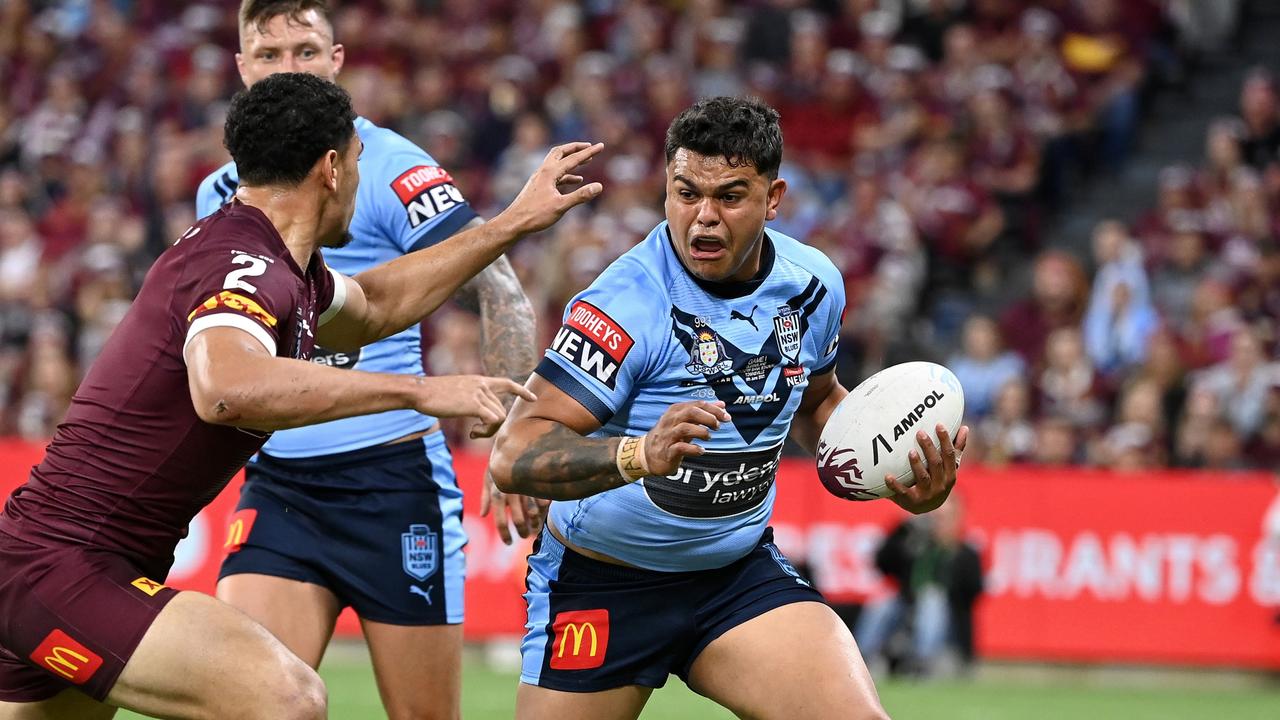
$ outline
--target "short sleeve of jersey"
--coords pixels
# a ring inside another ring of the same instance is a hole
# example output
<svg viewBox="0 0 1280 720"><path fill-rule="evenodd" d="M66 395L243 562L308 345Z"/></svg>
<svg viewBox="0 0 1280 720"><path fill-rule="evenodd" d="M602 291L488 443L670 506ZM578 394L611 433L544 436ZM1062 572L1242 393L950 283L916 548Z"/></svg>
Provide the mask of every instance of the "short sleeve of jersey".
<svg viewBox="0 0 1280 720"><path fill-rule="evenodd" d="M645 372L655 345L655 331L667 327L670 309L657 306L663 295L643 280L643 271L631 264L616 263L587 289L571 300L565 311L562 324L536 370L539 375L575 399L604 424L622 407Z"/></svg>
<svg viewBox="0 0 1280 720"><path fill-rule="evenodd" d="M297 300L299 278L282 257L274 257L249 244L232 242L209 242L206 247L193 248L184 273L185 281L177 300L187 327L183 350L199 332L216 327L233 327L247 332L260 342L272 355L276 355L282 329L280 325L292 317ZM334 305L334 278L326 270L319 285L318 308L325 308Z"/></svg>
<svg viewBox="0 0 1280 720"><path fill-rule="evenodd" d="M478 216L458 189L448 171L441 167L427 154L415 148L414 151L399 150L379 160L375 169L376 177L360 180L371 183L373 192L370 199L376 203L377 216L387 236L405 253L431 246L453 235Z"/></svg>
<svg viewBox="0 0 1280 720"><path fill-rule="evenodd" d="M833 266L830 273L823 273L819 278L828 292L824 304L815 315L815 321L821 323L815 330L815 336L819 342L816 367L812 370L811 375L820 375L834 370L836 366L840 333L845 314L846 304L845 288L839 273Z"/></svg>

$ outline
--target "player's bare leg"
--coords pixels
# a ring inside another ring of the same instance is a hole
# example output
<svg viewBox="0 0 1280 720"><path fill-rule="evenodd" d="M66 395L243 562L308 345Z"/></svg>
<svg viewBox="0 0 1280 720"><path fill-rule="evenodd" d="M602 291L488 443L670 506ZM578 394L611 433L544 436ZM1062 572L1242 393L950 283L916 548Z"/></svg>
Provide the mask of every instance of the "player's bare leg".
<svg viewBox="0 0 1280 720"><path fill-rule="evenodd" d="M455 720L461 717L461 657L463 641L462 625L399 626L362 620L362 627L369 646L379 693L389 720Z"/></svg>
<svg viewBox="0 0 1280 720"><path fill-rule="evenodd" d="M236 718L240 720L319 720L326 717L326 691L318 675L259 624L226 603L197 592L181 592L164 607L143 638L107 698L107 703L157 717L188 719Z"/></svg>
<svg viewBox="0 0 1280 720"><path fill-rule="evenodd" d="M0 720L65 720L71 718L78 720L110 720L116 713L117 709L97 702L75 689L69 689L48 700L35 703L10 703L0 702Z"/></svg>
<svg viewBox="0 0 1280 720"><path fill-rule="evenodd" d="M729 630L701 651L690 670L689 687L731 710L740 717L756 720L789 720L793 718L844 720L884 720L888 717L882 707L873 683L849 630L827 605L816 602L801 602L779 607Z"/></svg>
<svg viewBox="0 0 1280 720"><path fill-rule="evenodd" d="M217 597L245 613L268 630L298 657L313 668L318 668L331 638L341 607L337 598L329 589L311 583L261 574L245 573L223 577L217 584Z"/></svg>
<svg viewBox="0 0 1280 720"><path fill-rule="evenodd" d="M652 692L651 688L639 686L629 686L591 693L563 692L522 683L518 687L515 720L636 720Z"/></svg>

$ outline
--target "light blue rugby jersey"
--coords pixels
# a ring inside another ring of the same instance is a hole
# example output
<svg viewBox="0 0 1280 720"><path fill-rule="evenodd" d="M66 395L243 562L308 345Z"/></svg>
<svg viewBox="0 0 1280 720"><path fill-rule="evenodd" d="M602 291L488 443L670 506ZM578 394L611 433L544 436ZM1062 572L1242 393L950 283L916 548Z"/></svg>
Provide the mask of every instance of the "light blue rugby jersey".
<svg viewBox="0 0 1280 720"><path fill-rule="evenodd" d="M833 371L845 298L841 274L821 252L784 235L767 230L760 280L719 286L696 279L685 270L670 243L665 221L637 246L609 266L592 285L569 302L562 326L536 372L576 399L604 424L595 436L644 435L671 404L699 399L724 401L733 421L712 432L705 455L687 458L673 477L652 477L581 500L553 502L551 520L571 543L647 569L681 571L722 567L744 556L755 546L771 515L775 495L774 478L781 449L811 376Z"/></svg>
<svg viewBox="0 0 1280 720"><path fill-rule="evenodd" d="M328 266L348 276L438 242L456 233L477 216L454 185L451 177L430 155L393 131L381 128L361 117L355 120L355 129L366 146L359 160L360 179L354 216L350 228L353 239L344 249L325 248L322 252ZM372 446L430 427L436 419L410 410L396 410L369 416L346 419L273 433L262 451L279 458L296 458L344 452ZM365 371L422 375L420 328L416 326L363 348L355 353L340 353L317 347L312 361L343 368L355 368ZM197 194L197 216L209 215L233 196L239 180L234 163L229 163L202 181Z"/></svg>

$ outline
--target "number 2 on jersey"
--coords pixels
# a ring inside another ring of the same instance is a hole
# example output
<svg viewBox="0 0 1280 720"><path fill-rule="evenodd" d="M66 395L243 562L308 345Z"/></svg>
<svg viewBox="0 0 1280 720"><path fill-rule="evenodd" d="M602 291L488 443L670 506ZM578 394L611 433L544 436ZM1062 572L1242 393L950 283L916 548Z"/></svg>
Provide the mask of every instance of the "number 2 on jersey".
<svg viewBox="0 0 1280 720"><path fill-rule="evenodd" d="M224 281L224 289L229 290L240 289L252 293L256 293L257 289L254 285L244 281L243 278L261 276L266 270L266 261L261 258L237 252L232 259L233 264L248 266L229 272Z"/></svg>

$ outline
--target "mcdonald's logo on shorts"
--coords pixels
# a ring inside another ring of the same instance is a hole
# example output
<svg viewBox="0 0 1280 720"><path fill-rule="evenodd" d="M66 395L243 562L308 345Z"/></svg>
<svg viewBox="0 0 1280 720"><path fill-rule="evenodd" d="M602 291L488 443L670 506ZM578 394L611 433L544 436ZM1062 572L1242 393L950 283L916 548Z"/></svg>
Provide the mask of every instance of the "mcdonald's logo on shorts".
<svg viewBox="0 0 1280 720"><path fill-rule="evenodd" d="M224 548L229 553L238 552L249 537L257 514L257 509L249 508L238 511L234 514L228 527Z"/></svg>
<svg viewBox="0 0 1280 720"><path fill-rule="evenodd" d="M601 667L605 660L609 635L609 615L607 609L559 612L551 625L554 638L549 668L560 670L583 670Z"/></svg>
<svg viewBox="0 0 1280 720"><path fill-rule="evenodd" d="M59 629L54 629L32 653L29 657L37 666L77 685L82 685L89 681L103 663L103 659Z"/></svg>

